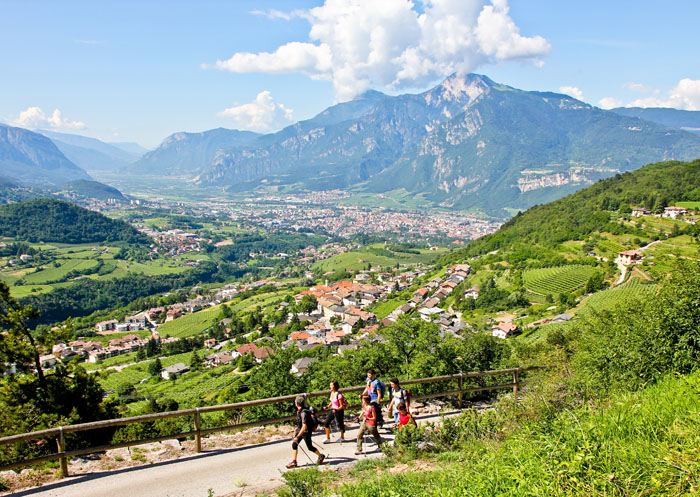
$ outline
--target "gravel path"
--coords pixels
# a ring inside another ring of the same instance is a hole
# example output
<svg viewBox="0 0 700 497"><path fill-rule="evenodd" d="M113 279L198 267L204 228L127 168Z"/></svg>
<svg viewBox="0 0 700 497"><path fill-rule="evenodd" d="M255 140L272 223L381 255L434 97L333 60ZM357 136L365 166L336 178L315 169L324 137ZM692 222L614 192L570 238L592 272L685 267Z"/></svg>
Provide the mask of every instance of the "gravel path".
<svg viewBox="0 0 700 497"><path fill-rule="evenodd" d="M129 497L133 496L174 497L207 497L211 488L213 496L248 496L271 491L282 484L281 474L286 470L284 466L291 460L291 439L287 439L230 449L210 450L188 457L136 467L71 476L65 479L39 487L16 491L12 496L59 497ZM364 446L365 455L355 456L357 425L353 424L345 434L349 442L342 443L322 444L325 436L321 430L313 438L316 445L328 456L322 469L335 469L355 463L358 459L382 457L376 447L366 442ZM311 466L309 459L300 449L298 460L299 464ZM419 422L435 421L440 418L435 415L420 416ZM382 437L388 441L393 440L393 436L382 433ZM315 455L308 453L315 460Z"/></svg>

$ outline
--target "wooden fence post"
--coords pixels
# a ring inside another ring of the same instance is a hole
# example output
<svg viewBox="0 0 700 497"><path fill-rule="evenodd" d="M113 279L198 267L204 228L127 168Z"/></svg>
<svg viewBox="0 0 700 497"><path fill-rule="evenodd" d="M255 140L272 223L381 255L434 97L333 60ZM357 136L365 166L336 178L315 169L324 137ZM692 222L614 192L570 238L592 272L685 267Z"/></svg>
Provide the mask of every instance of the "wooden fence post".
<svg viewBox="0 0 700 497"><path fill-rule="evenodd" d="M194 427L196 432L195 437L195 452L200 453L202 449L201 446L201 417L199 407L197 407L195 412Z"/></svg>
<svg viewBox="0 0 700 497"><path fill-rule="evenodd" d="M463 406L463 378L461 373L458 379L458 381L459 394L458 395L458 405L461 410Z"/></svg>
<svg viewBox="0 0 700 497"><path fill-rule="evenodd" d="M517 397L518 392L519 374L519 368L513 372L513 395Z"/></svg>
<svg viewBox="0 0 700 497"><path fill-rule="evenodd" d="M66 448L65 437L62 425L60 428L58 440L58 449L60 454L65 454ZM68 472L67 459L65 455L60 456L60 475L62 479L68 476Z"/></svg>

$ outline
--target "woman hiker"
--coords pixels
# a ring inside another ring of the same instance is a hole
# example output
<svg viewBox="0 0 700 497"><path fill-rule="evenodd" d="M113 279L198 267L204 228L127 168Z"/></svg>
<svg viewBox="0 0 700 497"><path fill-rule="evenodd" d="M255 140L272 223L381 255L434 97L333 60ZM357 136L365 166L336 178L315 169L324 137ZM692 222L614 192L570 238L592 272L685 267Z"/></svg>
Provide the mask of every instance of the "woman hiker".
<svg viewBox="0 0 700 497"><path fill-rule="evenodd" d="M377 428L377 413L375 407L370 402L370 396L366 393L362 395L362 411L359 418L361 425L357 437L357 449L354 455L359 455L363 453L362 448L364 432L369 431L372 435L380 451L381 449L382 440Z"/></svg>
<svg viewBox="0 0 700 497"><path fill-rule="evenodd" d="M293 459L290 463L286 465L286 468L294 468L298 466L297 461L299 443L302 439L306 444L307 448L318 456L316 464L322 464L326 457L325 455L315 448L312 442L312 433L315 428L314 422L311 411L306 406L306 401L305 397L300 395L296 397L295 404L297 411L297 427L292 446L293 452Z"/></svg>
<svg viewBox="0 0 700 497"><path fill-rule="evenodd" d="M348 404L343 394L339 392L339 382L335 380L330 383L330 392L329 403L324 409L331 409L331 410L323 422L324 429L325 427L326 438L323 443L326 444L331 443L330 434L332 421L335 419L340 433L338 440L340 442L344 442L345 425L344 424L344 414Z"/></svg>

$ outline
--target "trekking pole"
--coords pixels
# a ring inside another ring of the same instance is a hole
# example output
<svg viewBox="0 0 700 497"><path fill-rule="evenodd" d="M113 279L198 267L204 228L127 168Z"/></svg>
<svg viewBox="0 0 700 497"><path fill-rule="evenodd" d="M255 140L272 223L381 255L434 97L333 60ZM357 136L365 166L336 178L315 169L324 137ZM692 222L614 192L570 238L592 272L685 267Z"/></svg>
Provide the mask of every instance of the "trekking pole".
<svg viewBox="0 0 700 497"><path fill-rule="evenodd" d="M309 460L311 464L314 464L314 462L303 447L300 444L299 447L305 455Z"/></svg>

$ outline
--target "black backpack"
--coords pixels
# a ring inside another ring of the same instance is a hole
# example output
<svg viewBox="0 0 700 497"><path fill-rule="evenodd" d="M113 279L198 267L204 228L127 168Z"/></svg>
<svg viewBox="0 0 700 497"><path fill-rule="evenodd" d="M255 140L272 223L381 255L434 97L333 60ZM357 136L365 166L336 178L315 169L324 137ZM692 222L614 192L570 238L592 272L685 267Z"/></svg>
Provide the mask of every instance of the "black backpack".
<svg viewBox="0 0 700 497"><path fill-rule="evenodd" d="M317 413L317 411L314 406L309 406L302 410L307 412L306 420L307 424L309 430L312 431L316 430L320 424Z"/></svg>

